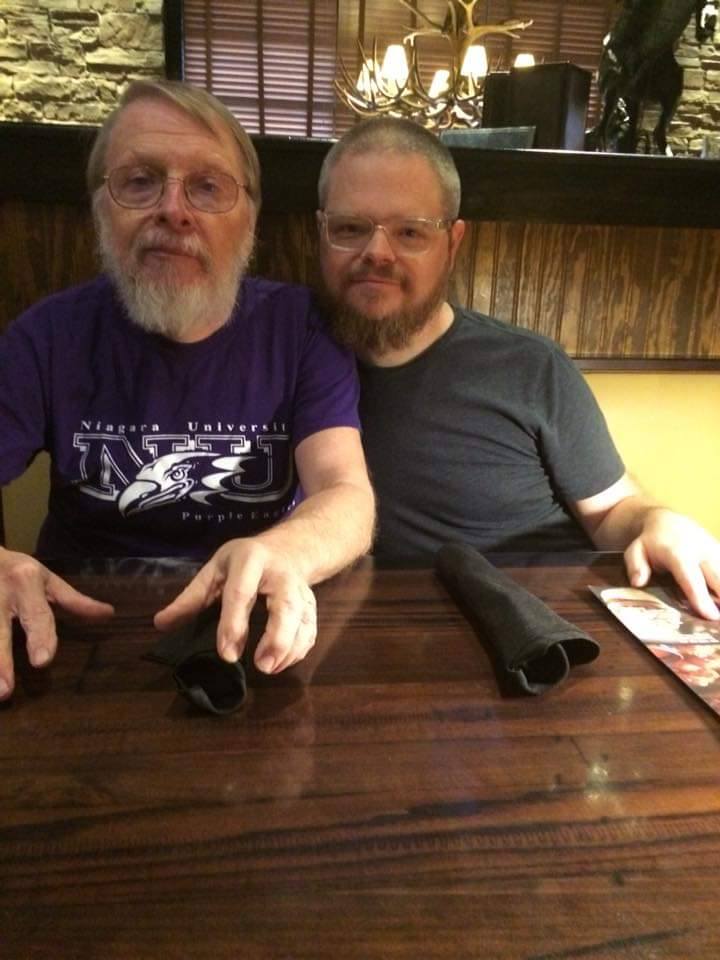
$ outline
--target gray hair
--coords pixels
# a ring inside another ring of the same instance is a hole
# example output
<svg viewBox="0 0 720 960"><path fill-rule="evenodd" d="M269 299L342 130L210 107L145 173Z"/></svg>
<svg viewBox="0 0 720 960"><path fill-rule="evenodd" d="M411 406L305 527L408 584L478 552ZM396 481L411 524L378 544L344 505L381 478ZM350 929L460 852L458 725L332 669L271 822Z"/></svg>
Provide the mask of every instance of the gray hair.
<svg viewBox="0 0 720 960"><path fill-rule="evenodd" d="M344 155L357 155L381 152L412 153L424 157L436 175L442 191L445 217L455 220L459 213L461 194L460 178L453 158L448 148L432 133L413 121L401 118L382 117L363 121L352 128L332 146L326 155L321 168L318 185L319 204L321 208L325 207L329 190L329 184L333 169Z"/></svg>
<svg viewBox="0 0 720 960"><path fill-rule="evenodd" d="M238 145L245 167L248 193L257 214L261 201L259 160L251 139L234 115L216 97L204 90L180 82L161 80L139 80L131 83L124 92L117 107L106 119L98 133L89 157L86 174L88 187L92 195L102 184L105 171L107 149L111 134L124 108L134 101L146 98L165 100L173 104L212 133L216 134L218 121L230 134Z"/></svg>

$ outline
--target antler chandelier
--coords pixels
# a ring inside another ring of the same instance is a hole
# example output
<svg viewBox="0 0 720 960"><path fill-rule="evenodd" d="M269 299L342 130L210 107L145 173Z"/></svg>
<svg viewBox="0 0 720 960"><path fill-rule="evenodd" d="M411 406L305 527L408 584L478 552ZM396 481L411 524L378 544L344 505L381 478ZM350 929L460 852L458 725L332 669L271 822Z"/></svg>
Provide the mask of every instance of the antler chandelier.
<svg viewBox="0 0 720 960"><path fill-rule="evenodd" d="M344 63L340 61L342 78L334 82L341 101L362 117L385 114L413 119L431 129L441 130L454 126L479 127L481 120L483 86L488 67L485 49L478 41L488 35L505 35L518 39L518 31L526 29L534 21L510 20L500 24L474 24L474 15L478 0L447 0L447 14L443 22L436 22L419 9L416 0L397 0L426 26L407 33L401 43L388 46L381 66L377 54L377 39L373 40L372 55L368 56L359 39L358 44L363 64L357 81L353 80ZM449 70L438 70L428 89L420 78L417 38L439 36L448 42L450 50Z"/></svg>

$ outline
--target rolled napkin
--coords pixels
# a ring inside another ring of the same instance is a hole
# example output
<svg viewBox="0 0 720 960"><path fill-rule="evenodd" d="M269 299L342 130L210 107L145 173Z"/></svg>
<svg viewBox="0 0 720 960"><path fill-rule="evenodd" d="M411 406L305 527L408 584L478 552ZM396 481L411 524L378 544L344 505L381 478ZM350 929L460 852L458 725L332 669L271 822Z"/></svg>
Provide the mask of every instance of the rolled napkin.
<svg viewBox="0 0 720 960"><path fill-rule="evenodd" d="M570 667L591 662L599 655L599 645L580 629L559 616L541 601L487 561L477 550L467 544L451 543L442 547L436 555L436 571L446 587L492 650L500 681L512 691L537 695L555 686L567 677Z"/></svg>
<svg viewBox="0 0 720 960"><path fill-rule="evenodd" d="M216 635L220 612L219 604L215 604L204 611L194 620L177 630L164 635L143 658L174 667L173 677L180 693L198 708L219 715L228 714L238 709L245 700L247 689L245 673L240 662L228 663L218 655L216 647Z"/></svg>

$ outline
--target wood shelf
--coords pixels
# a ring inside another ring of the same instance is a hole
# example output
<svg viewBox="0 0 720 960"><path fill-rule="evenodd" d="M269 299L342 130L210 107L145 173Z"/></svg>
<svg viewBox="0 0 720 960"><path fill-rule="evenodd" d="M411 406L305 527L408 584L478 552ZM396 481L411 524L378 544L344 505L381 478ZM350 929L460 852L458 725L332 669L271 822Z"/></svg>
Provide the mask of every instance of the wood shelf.
<svg viewBox="0 0 720 960"><path fill-rule="evenodd" d="M463 185L463 217L478 220L720 228L720 160L533 150L488 150L463 147L453 149ZM46 124L19 124L0 122L0 198L87 204L83 168L95 133L95 127ZM263 172L263 206L269 213L302 213L316 209L316 185L320 166L331 141L282 137L254 137Z"/></svg>

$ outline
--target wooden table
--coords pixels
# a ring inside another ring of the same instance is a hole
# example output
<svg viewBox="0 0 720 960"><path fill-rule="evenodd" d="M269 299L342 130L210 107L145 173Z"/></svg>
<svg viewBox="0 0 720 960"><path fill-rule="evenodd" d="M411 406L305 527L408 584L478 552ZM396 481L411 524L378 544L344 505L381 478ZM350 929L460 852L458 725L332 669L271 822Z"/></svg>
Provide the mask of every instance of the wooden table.
<svg viewBox="0 0 720 960"><path fill-rule="evenodd" d="M173 570L80 576L75 582L118 603L118 617L104 628L66 628L53 668L40 674L23 667L16 696L0 713L0 958L67 958L311 960L505 960L711 959L720 957L720 721L634 640L590 595L586 584L623 584L620 558L597 554L572 563L532 561L508 568L511 575L601 642L601 657L542 698L502 699L483 647L431 571L374 570L369 562L319 589L320 640L307 662L273 679L250 674L251 695L242 711L222 719L197 713L175 693L169 670L139 658L154 642L148 616L179 588Z"/></svg>

